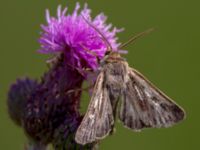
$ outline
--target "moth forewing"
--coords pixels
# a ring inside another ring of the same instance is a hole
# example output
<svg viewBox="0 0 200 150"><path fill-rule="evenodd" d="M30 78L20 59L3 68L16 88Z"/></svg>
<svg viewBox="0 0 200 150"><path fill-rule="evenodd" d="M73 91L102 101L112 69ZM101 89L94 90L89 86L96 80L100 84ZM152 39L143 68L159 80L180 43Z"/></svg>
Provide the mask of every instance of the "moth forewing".
<svg viewBox="0 0 200 150"><path fill-rule="evenodd" d="M75 137L76 142L80 144L84 145L88 143L91 143L103 138L108 135L111 130L114 123L113 117L111 104L109 99L108 92L105 88L104 83L104 72L101 72L98 76L96 81L95 88L94 86L92 97L86 113L78 129L77 130Z"/></svg>
<svg viewBox="0 0 200 150"><path fill-rule="evenodd" d="M137 131L143 128L153 128L168 127L180 121L181 120L183 120L185 115L184 110L157 88L141 74L137 71L135 69L129 68L129 79L126 85L128 85L127 86L122 95L122 100L119 113L119 118L123 123L125 126L136 131Z"/></svg>

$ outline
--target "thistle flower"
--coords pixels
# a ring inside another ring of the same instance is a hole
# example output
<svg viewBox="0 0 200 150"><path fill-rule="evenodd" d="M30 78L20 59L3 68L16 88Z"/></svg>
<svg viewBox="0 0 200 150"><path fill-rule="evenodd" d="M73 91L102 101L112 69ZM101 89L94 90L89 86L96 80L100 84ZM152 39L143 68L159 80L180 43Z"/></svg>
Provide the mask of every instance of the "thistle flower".
<svg viewBox="0 0 200 150"><path fill-rule="evenodd" d="M93 143L82 146L75 142L74 137L76 131L83 117L79 112L80 99L82 94L81 90L82 84L86 78L83 76L82 72L85 68L89 68L93 70L97 69L98 65L96 57L100 58L104 57L107 47L106 43L102 39L101 35L90 25L87 23L89 22L95 26L104 36L115 51L119 45L115 36L115 35L122 30L115 28L111 31L112 25L105 24L106 16L102 13L98 15L93 19L90 17L91 10L86 6L78 13L80 6L77 2L74 12L71 14L66 15L67 9L61 10L61 6L58 7L57 14L57 18L50 16L48 9L46 15L48 25L42 25L43 32L41 34L39 41L41 45L40 53L49 54L54 54L53 58L50 62L51 64L48 72L43 75L40 83L38 83L28 79L19 81L10 88L8 99L8 107L10 116L17 124L22 126L29 140L29 143L25 149L32 150L36 149L39 150L46 150L47 144L52 143L55 149L85 149L90 150L96 148L97 144Z"/></svg>
<svg viewBox="0 0 200 150"><path fill-rule="evenodd" d="M8 111L11 118L17 125L21 126L23 113L24 113L25 105L29 96L34 92L38 84L35 80L32 80L28 78L24 78L26 79L19 79L15 82L17 83L12 84L8 93L8 97L7 101Z"/></svg>
<svg viewBox="0 0 200 150"><path fill-rule="evenodd" d="M62 54L54 64L52 68L46 73L42 79L42 81L35 91L30 97L27 101L23 117L23 122L24 128L28 136L35 141L44 144L49 144L53 139L54 131L68 118L73 118L73 116L79 115L78 109L81 95L81 91L71 92L73 93L68 93L69 90L73 90L80 89L82 85L83 78L77 71L66 65L66 59Z"/></svg>
<svg viewBox="0 0 200 150"><path fill-rule="evenodd" d="M80 70L84 68L90 68L94 70L97 68L97 57L101 58L104 56L107 46L97 31L86 22L87 19L90 22L103 34L114 50L116 50L119 45L120 44L116 42L117 38L115 37L116 33L120 32L123 30L115 28L110 31L112 27L111 23L108 25L105 23L107 18L103 13L97 15L93 20L90 15L91 11L87 6L87 4L85 4L84 8L78 13L80 6L77 2L74 12L71 14L66 15L67 9L66 7L62 12L61 6L58 7L57 14L57 18L51 17L48 10L46 12L47 25L42 25L43 32L41 33L41 37L39 41L41 44L41 48L38 52L46 54L51 54L64 53L67 59L67 63L71 66ZM84 21L83 15L86 19ZM90 50L88 51L84 49Z"/></svg>

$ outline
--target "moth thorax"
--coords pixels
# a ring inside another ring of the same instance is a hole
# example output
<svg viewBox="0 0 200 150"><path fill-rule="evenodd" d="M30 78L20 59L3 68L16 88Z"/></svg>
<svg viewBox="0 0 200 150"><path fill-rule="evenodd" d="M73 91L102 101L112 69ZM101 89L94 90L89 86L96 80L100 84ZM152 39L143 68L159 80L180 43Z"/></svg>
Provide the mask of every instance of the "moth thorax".
<svg viewBox="0 0 200 150"><path fill-rule="evenodd" d="M106 78L106 83L111 86L112 86L112 89L120 89L125 85L122 85L126 83L127 68L126 64L119 61L117 62L109 63L105 66Z"/></svg>
<svg viewBox="0 0 200 150"><path fill-rule="evenodd" d="M117 52L112 52L110 55L110 57L117 58L121 58L120 54Z"/></svg>

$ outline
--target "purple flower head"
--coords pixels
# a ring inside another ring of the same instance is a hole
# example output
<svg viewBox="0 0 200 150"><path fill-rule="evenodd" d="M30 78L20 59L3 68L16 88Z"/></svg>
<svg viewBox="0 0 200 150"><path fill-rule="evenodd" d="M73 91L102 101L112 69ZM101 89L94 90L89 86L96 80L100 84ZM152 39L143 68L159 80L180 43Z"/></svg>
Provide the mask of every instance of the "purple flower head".
<svg viewBox="0 0 200 150"><path fill-rule="evenodd" d="M22 117L24 112L25 106L25 105L29 96L33 93L38 85L37 81L29 79L30 78L24 78L22 79L17 79L17 81L13 84L11 86L8 93L7 105L8 107L8 112L11 118L17 125L21 126L22 124Z"/></svg>
<svg viewBox="0 0 200 150"><path fill-rule="evenodd" d="M80 7L79 3L77 3L75 9L72 14L66 15L67 9L61 10L61 6L58 7L57 13L57 17L51 17L48 10L46 12L47 25L42 25L43 32L41 34L39 41L41 45L41 49L38 52L46 54L51 54L64 53L67 60L68 65L72 66L80 70L84 68L90 68L95 70L98 66L96 57L101 59L104 55L107 48L107 46L105 42L97 31L90 25L86 22L88 21L98 29L104 36L110 44L112 46L113 50L117 50L119 43L117 43L116 33L123 31L116 28L113 28L111 31L112 25L110 24L105 24L107 17L102 13L98 15L93 19L91 17L91 10L87 7L86 3L84 7L80 12L78 12ZM85 16L86 20L82 17Z"/></svg>
<svg viewBox="0 0 200 150"><path fill-rule="evenodd" d="M52 142L54 133L57 128L68 118L73 118L79 115L78 108L79 110L80 99L81 95L81 91L78 91L69 93L67 92L71 90L80 89L82 85L83 81L83 76L81 76L77 70L67 66L66 64L65 66L66 60L62 54L56 61L52 67L48 72L44 74L41 81L34 92L32 93L26 101L22 120L24 129L27 135L33 140L37 143L41 143L41 144L45 145Z"/></svg>

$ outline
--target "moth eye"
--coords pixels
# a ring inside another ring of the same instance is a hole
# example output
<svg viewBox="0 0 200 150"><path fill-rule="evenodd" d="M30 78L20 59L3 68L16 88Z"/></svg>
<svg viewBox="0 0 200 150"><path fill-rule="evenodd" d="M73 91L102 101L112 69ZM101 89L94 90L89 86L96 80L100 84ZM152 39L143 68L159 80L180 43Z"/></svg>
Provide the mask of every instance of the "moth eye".
<svg viewBox="0 0 200 150"><path fill-rule="evenodd" d="M110 52L112 51L108 50L105 52L105 56L110 54Z"/></svg>

